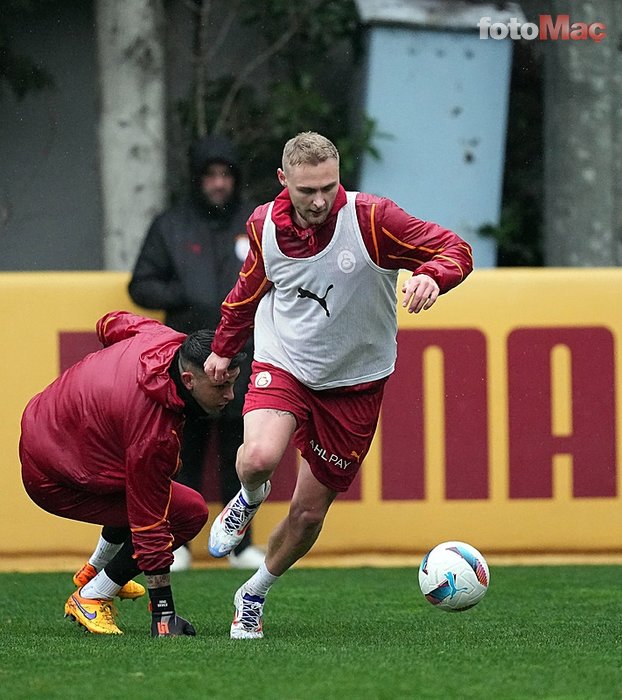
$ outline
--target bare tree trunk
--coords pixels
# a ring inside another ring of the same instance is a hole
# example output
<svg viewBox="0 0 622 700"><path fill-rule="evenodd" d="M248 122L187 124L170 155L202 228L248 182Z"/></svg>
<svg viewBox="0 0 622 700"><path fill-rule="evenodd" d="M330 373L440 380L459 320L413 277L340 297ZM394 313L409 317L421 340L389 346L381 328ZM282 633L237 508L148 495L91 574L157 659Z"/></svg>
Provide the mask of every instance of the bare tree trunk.
<svg viewBox="0 0 622 700"><path fill-rule="evenodd" d="M104 266L110 270L128 270L132 268L148 226L154 215L163 207L165 199L165 118L163 52L161 32L163 13L162 0L96 0L99 69L101 86L101 119L99 128L100 160L104 216Z"/></svg>
<svg viewBox="0 0 622 700"><path fill-rule="evenodd" d="M606 25L607 37L598 43L590 40L548 40L543 48L545 56L545 262L549 266L609 266L622 264L622 56L617 45L622 27L622 6L613 0L597 3L580 0L552 0L549 4L552 15L570 14L570 22L601 22Z"/></svg>

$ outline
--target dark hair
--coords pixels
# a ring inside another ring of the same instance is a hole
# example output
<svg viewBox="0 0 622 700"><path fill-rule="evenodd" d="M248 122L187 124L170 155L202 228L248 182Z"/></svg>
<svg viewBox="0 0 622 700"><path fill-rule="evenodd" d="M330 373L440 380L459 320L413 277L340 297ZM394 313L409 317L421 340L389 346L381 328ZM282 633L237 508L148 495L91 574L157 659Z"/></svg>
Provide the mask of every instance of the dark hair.
<svg viewBox="0 0 622 700"><path fill-rule="evenodd" d="M212 352L211 347L215 335L214 331L206 329L201 329L188 335L179 348L179 354L182 365L190 364L202 370L205 362L208 357ZM247 355L242 352L237 354L233 357L229 366L231 370L237 368Z"/></svg>

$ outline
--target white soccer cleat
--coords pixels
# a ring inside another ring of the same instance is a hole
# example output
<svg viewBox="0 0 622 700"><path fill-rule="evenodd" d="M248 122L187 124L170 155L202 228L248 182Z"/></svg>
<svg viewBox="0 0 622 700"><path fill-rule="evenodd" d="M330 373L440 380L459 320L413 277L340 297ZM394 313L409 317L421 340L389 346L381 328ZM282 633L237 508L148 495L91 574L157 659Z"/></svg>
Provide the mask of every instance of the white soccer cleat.
<svg viewBox="0 0 622 700"><path fill-rule="evenodd" d="M268 496L272 487L269 480L264 485L264 494L262 500L257 504L247 504L240 491L227 505L217 517L211 527L208 544L208 549L211 555L217 558L221 558L229 554L241 541L259 507Z"/></svg>
<svg viewBox="0 0 622 700"><path fill-rule="evenodd" d="M263 617L263 607L265 602L265 598L259 595L248 592L242 586L236 593L234 599L234 604L236 609L230 632L231 639L259 639L263 638L263 631L262 627Z"/></svg>

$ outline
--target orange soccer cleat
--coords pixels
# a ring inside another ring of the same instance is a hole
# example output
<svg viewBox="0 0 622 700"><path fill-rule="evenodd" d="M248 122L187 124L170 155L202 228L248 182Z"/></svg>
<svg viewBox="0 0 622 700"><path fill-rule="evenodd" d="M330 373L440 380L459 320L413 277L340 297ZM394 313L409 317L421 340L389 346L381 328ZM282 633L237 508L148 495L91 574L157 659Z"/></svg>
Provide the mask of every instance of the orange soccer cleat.
<svg viewBox="0 0 622 700"><path fill-rule="evenodd" d="M116 611L111 600L91 599L83 598L78 590L68 598L64 608L65 616L77 622L88 631L95 634L108 634L121 635L122 631L117 627L114 617Z"/></svg>

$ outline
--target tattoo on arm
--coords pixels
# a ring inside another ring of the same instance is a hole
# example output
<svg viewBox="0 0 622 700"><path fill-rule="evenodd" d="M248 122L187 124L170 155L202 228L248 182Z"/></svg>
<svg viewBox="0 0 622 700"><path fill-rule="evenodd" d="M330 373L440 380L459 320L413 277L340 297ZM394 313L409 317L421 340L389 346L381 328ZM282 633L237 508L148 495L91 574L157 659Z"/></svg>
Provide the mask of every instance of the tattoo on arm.
<svg viewBox="0 0 622 700"><path fill-rule="evenodd" d="M267 411L266 412L275 414L279 416L290 416L294 418L295 418L295 416L292 412L283 410L275 409L263 409Z"/></svg>

